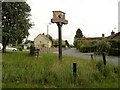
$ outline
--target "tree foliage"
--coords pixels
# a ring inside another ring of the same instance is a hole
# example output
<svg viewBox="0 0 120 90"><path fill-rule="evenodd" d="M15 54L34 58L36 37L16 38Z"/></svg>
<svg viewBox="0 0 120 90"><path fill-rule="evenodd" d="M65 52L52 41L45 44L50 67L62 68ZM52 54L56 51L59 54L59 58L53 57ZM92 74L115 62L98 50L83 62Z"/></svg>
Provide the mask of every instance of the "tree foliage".
<svg viewBox="0 0 120 90"><path fill-rule="evenodd" d="M78 28L76 32L75 38L82 38L83 36L83 35L82 31Z"/></svg>
<svg viewBox="0 0 120 90"><path fill-rule="evenodd" d="M108 51L111 47L110 43L106 40L108 39L103 39L99 41L98 41L96 45L96 51L99 55L100 54L103 52L104 52L108 53Z"/></svg>
<svg viewBox="0 0 120 90"><path fill-rule="evenodd" d="M65 40L65 44L69 47L70 45L67 40Z"/></svg>
<svg viewBox="0 0 120 90"><path fill-rule="evenodd" d="M76 48L77 46L77 45L79 41L79 39L83 38L84 35L83 35L82 31L78 28L75 35L74 39L74 43L73 43Z"/></svg>
<svg viewBox="0 0 120 90"><path fill-rule="evenodd" d="M24 44L33 43L35 42L31 40L26 40L24 43Z"/></svg>
<svg viewBox="0 0 120 90"><path fill-rule="evenodd" d="M53 39L53 46L57 47L58 46L59 46L58 42L60 41L57 39ZM64 40L62 40L62 46L66 46L64 45L66 44Z"/></svg>
<svg viewBox="0 0 120 90"><path fill-rule="evenodd" d="M53 43L53 39L52 36L48 34L48 35L45 36L49 38L47 39L50 39Z"/></svg>
<svg viewBox="0 0 120 90"><path fill-rule="evenodd" d="M29 14L31 10L29 5L25 2L3 2L2 5L2 40L3 48L3 52L5 51L5 47L9 44L20 44L24 38L26 38L29 34L28 30L29 30L32 25L32 23L31 23L29 18L30 14Z"/></svg>

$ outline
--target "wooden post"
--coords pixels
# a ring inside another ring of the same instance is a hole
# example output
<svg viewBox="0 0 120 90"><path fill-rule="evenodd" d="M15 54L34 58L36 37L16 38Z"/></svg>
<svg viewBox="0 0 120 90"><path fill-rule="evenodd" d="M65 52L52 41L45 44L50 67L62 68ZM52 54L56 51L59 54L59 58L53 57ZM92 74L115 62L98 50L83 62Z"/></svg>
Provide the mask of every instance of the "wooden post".
<svg viewBox="0 0 120 90"><path fill-rule="evenodd" d="M103 61L104 65L106 65L106 57L105 52L102 53Z"/></svg>
<svg viewBox="0 0 120 90"><path fill-rule="evenodd" d="M62 23L57 23L58 29L58 33L59 37L58 35L59 39L58 41L59 47L59 60L62 61L62 32L61 27L62 29Z"/></svg>
<svg viewBox="0 0 120 90"><path fill-rule="evenodd" d="M76 82L77 72L77 68L76 67L77 65L74 61L73 66L73 71L74 83Z"/></svg>
<svg viewBox="0 0 120 90"><path fill-rule="evenodd" d="M91 54L91 60L93 60L93 54Z"/></svg>

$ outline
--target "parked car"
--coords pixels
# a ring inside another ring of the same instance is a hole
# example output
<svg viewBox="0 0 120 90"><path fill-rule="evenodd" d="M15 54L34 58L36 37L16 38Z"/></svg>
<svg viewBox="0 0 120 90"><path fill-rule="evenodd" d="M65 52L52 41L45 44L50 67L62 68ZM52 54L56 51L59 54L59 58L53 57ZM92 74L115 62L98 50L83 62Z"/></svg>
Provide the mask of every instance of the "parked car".
<svg viewBox="0 0 120 90"><path fill-rule="evenodd" d="M17 48L11 47L6 47L6 51L17 51Z"/></svg>
<svg viewBox="0 0 120 90"><path fill-rule="evenodd" d="M1 43L0 44L0 51L1 51L3 47Z"/></svg>
<svg viewBox="0 0 120 90"><path fill-rule="evenodd" d="M1 45L0 47L0 51L2 51Z"/></svg>

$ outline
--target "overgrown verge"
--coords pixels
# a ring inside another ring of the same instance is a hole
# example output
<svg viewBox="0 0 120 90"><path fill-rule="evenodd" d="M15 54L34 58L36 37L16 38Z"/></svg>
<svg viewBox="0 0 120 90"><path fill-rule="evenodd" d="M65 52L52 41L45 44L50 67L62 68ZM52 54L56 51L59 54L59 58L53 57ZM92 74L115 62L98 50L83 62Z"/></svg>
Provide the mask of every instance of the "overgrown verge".
<svg viewBox="0 0 120 90"><path fill-rule="evenodd" d="M2 65L3 69L2 76L3 84L3 88L46 88L62 88L60 87L69 88L74 88L78 87L83 88L89 87L88 88L98 87L97 88L103 87L112 88L118 88L118 79L120 75L118 72L120 72L120 68L109 64L108 63L105 67L101 61L89 61L79 60L81 59L65 56L64 55L61 63L58 59L58 55L57 54L47 53L40 53L40 56L38 57L33 57L29 56L29 52L10 52L12 53L7 53L3 54L3 60ZM77 78L76 83L74 83L73 72L73 62L76 62L77 64Z"/></svg>

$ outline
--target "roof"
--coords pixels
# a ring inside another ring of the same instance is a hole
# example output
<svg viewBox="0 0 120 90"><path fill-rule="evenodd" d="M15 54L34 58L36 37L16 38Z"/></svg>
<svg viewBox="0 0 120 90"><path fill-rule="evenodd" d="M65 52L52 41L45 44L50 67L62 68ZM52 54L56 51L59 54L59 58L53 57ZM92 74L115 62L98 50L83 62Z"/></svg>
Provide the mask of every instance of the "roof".
<svg viewBox="0 0 120 90"><path fill-rule="evenodd" d="M44 35L40 34L38 36L34 38L34 41L37 37L41 36L47 40L50 41L52 41Z"/></svg>
<svg viewBox="0 0 120 90"><path fill-rule="evenodd" d="M120 33L119 31L118 33L111 35L106 38L111 39L112 39L119 35Z"/></svg>
<svg viewBox="0 0 120 90"><path fill-rule="evenodd" d="M82 39L91 40L102 39L103 37L85 37ZM113 39L114 38L120 34L120 32L116 33L107 37L104 38L110 39Z"/></svg>
<svg viewBox="0 0 120 90"><path fill-rule="evenodd" d="M65 14L65 12L61 11L53 11L53 13L56 12L60 12Z"/></svg>
<svg viewBox="0 0 120 90"><path fill-rule="evenodd" d="M82 39L91 40L102 39L104 37L85 37Z"/></svg>

